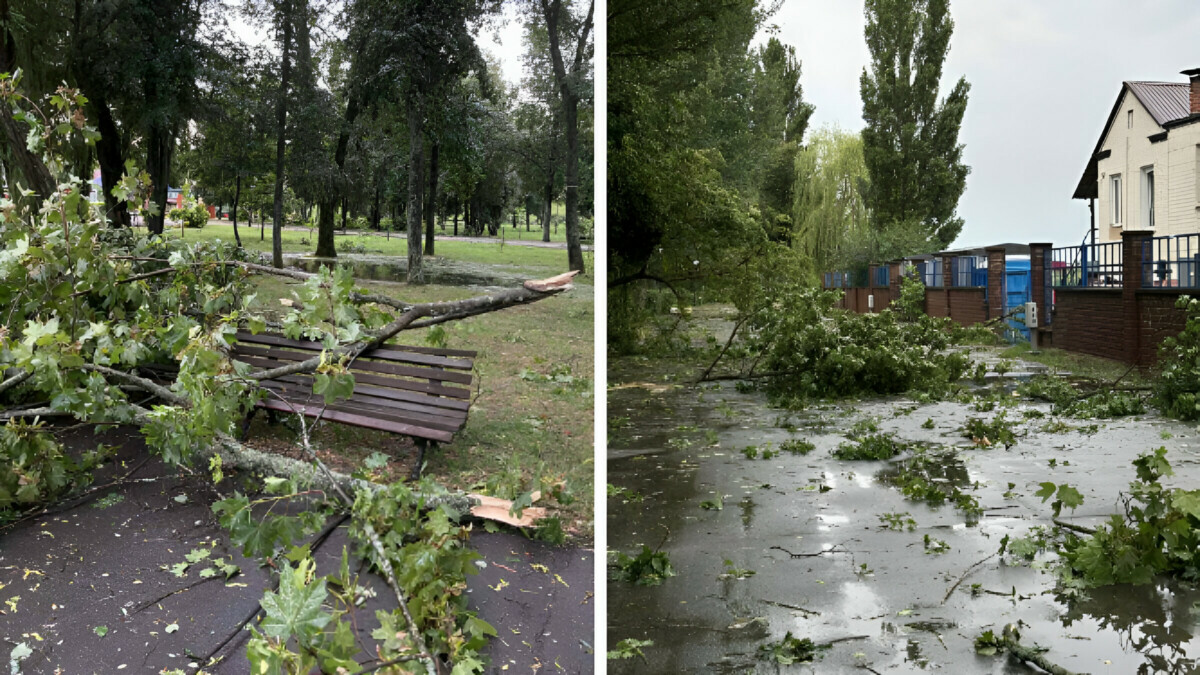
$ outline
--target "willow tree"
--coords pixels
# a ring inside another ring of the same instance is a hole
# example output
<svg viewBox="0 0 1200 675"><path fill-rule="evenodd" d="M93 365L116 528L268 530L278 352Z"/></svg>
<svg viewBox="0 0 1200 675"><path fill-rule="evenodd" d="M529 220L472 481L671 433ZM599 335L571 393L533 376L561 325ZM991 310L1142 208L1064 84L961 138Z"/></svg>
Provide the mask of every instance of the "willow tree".
<svg viewBox="0 0 1200 675"><path fill-rule="evenodd" d="M843 263L848 252L871 237L864 191L869 183L861 136L832 127L823 127L811 135L807 146L798 153L795 159L795 178L792 217L794 224L792 246L811 261L816 270L826 270Z"/></svg>

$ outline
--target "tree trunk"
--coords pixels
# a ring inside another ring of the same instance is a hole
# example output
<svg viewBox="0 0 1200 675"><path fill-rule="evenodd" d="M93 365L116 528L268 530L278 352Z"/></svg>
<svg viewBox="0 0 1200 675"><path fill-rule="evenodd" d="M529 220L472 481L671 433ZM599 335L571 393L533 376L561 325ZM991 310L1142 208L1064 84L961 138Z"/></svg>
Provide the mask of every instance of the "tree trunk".
<svg viewBox="0 0 1200 675"><path fill-rule="evenodd" d="M458 237L459 208L458 204L456 200L453 215L453 236Z"/></svg>
<svg viewBox="0 0 1200 675"><path fill-rule="evenodd" d="M148 232L163 235L168 196L169 172L171 153L171 134L169 129L165 128L162 122L152 124L149 130L147 142L147 170L152 183L150 200L157 212L151 214L147 221Z"/></svg>
<svg viewBox="0 0 1200 675"><path fill-rule="evenodd" d="M272 264L276 268L283 268L282 243L284 180L284 164L286 148L286 139L287 99L291 67L291 48L293 24L291 6L291 0L284 0L282 13L283 33L281 51L281 79L276 111L277 133L273 218Z"/></svg>
<svg viewBox="0 0 1200 675"><path fill-rule="evenodd" d="M529 201L527 198L526 203L525 216L526 232L530 232L530 220Z"/></svg>
<svg viewBox="0 0 1200 675"><path fill-rule="evenodd" d="M341 201L341 210L342 230L344 234L347 231L348 221L348 199L344 196Z"/></svg>
<svg viewBox="0 0 1200 675"><path fill-rule="evenodd" d="M425 215L426 224L425 229L425 243L424 254L431 256L435 254L434 216L435 218L438 181L438 174L439 144L435 141L430 148L430 157L428 191L428 198Z"/></svg>
<svg viewBox="0 0 1200 675"><path fill-rule="evenodd" d="M321 198L318 203L318 240L316 252L316 257L332 258L337 256L334 239L338 201L336 196Z"/></svg>
<svg viewBox="0 0 1200 675"><path fill-rule="evenodd" d="M551 177L547 182L545 186L544 203L542 222L543 235L542 242L551 242L550 231L550 226L552 211L553 187L553 172L551 171Z"/></svg>
<svg viewBox="0 0 1200 675"><path fill-rule="evenodd" d="M563 9L561 0L540 0L547 26L548 40L556 79L564 108L567 146L565 174L566 206L566 235L570 270L583 272L584 264L578 230L578 111L579 95L572 83L572 76L578 75L582 67L594 11L594 0L589 3L588 13L579 36L570 73L566 70L559 42L558 20Z"/></svg>
<svg viewBox="0 0 1200 675"><path fill-rule="evenodd" d="M233 201L232 223L236 244L240 249L242 246L238 229L238 208L240 196L241 177L238 175L235 182L235 193Z"/></svg>
<svg viewBox="0 0 1200 675"><path fill-rule="evenodd" d="M27 126L17 122L13 115L11 105L0 105L0 125L3 129L4 140L20 174L29 189L36 193L38 199L46 199L56 189L55 182L48 169L41 159L28 149L26 140L29 130ZM0 24L3 28L3 44L0 50L0 72L14 73L17 69L15 61L16 47L14 38L10 28L14 23L10 15L9 0L0 0ZM19 200L14 184L9 184L9 194L13 201ZM35 201L35 212L41 201Z"/></svg>
<svg viewBox="0 0 1200 675"><path fill-rule="evenodd" d="M408 259L407 281L411 284L424 284L422 252L422 206L424 194L424 126L423 102L419 97L410 103L408 114L408 123L410 138L410 167L408 179L407 241Z"/></svg>
<svg viewBox="0 0 1200 675"><path fill-rule="evenodd" d="M132 225L127 202L117 198L111 191L122 179L125 171L121 136L105 97L101 94L90 98L100 136L96 143L97 158L100 169L103 195L105 206L105 215L114 227L128 227Z"/></svg>

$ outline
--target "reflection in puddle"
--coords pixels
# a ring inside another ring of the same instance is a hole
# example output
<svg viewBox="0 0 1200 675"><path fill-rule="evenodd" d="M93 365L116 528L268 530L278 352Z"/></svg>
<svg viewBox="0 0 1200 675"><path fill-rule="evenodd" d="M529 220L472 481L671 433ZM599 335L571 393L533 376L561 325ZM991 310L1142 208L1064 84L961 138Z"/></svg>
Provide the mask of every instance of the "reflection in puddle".
<svg viewBox="0 0 1200 675"><path fill-rule="evenodd" d="M1141 654L1145 660L1138 670L1137 674L1162 673L1180 674L1196 672L1200 662L1187 654L1188 643L1192 641L1198 618L1195 609L1200 601L1200 591L1174 581L1142 586L1121 585L1094 589L1074 599L1058 596L1059 601L1067 604L1067 611L1060 617L1064 627L1087 631L1093 627L1116 631L1124 650Z"/></svg>

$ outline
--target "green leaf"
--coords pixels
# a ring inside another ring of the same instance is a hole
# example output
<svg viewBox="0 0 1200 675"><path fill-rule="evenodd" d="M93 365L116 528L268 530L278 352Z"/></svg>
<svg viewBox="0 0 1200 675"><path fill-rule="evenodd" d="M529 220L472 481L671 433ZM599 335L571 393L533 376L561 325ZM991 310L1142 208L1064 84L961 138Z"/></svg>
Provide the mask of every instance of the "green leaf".
<svg viewBox="0 0 1200 675"><path fill-rule="evenodd" d="M1200 519L1200 490L1184 491L1186 490L1176 490L1172 495L1171 500L1171 504L1173 508L1187 514L1196 519Z"/></svg>
<svg viewBox="0 0 1200 675"><path fill-rule="evenodd" d="M1039 490L1035 492L1035 495L1042 498L1043 503L1050 499L1055 493L1057 486L1051 482L1041 482Z"/></svg>
<svg viewBox="0 0 1200 675"><path fill-rule="evenodd" d="M267 591L260 602L266 614L261 625L265 635L285 639L295 636L303 647L310 645L314 637L332 620L332 616L322 610L321 606L327 594L325 581L322 577L314 583L308 583L316 564L310 559L306 559L293 569L289 563L283 560L278 593Z"/></svg>
<svg viewBox="0 0 1200 675"><path fill-rule="evenodd" d="M96 626L93 630L96 635L103 638L107 634L109 629L105 626L101 625L102 626Z"/></svg>
<svg viewBox="0 0 1200 675"><path fill-rule="evenodd" d="M185 555L185 559L190 563L194 564L206 559L211 555L211 549L197 548Z"/></svg>
<svg viewBox="0 0 1200 675"><path fill-rule="evenodd" d="M1082 504L1084 500L1083 495L1076 489L1068 485L1064 484L1058 487L1058 500L1062 502L1062 505L1072 509L1076 508Z"/></svg>

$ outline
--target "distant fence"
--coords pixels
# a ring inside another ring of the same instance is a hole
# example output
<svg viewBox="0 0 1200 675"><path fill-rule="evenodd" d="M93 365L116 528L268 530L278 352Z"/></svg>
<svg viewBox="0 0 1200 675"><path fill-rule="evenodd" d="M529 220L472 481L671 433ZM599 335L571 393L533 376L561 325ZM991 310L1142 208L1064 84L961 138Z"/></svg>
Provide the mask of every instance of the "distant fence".
<svg viewBox="0 0 1200 675"><path fill-rule="evenodd" d="M1152 231L1124 231L1121 241L1057 247L1047 243L1029 243L1028 299L1038 304L1034 335L1041 344L1141 365L1154 365L1161 340L1179 333L1187 322L1185 312L1174 305L1179 296L1200 290L1200 234L1154 236ZM824 274L825 288L843 288L842 308L863 313L881 311L898 298L902 273L920 280L926 287L925 312L932 316L948 317L966 326L1000 319L1016 311L1006 290L1007 264L1004 247L987 247L985 257L942 253L870 266L860 284L852 284L854 275L845 272Z"/></svg>

